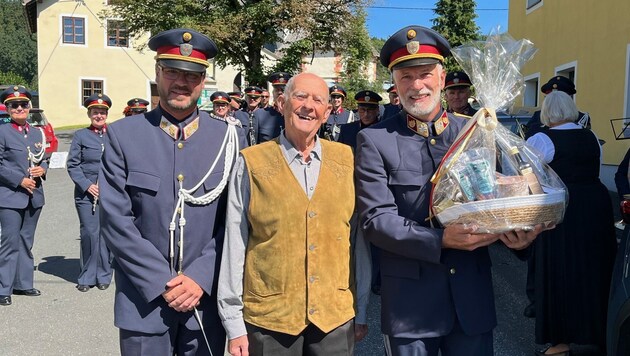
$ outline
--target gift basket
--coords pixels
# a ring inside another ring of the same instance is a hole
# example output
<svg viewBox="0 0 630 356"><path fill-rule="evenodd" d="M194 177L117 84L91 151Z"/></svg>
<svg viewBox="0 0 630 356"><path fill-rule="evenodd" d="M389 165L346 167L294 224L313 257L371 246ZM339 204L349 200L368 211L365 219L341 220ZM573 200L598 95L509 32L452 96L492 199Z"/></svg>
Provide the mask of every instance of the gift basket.
<svg viewBox="0 0 630 356"><path fill-rule="evenodd" d="M555 172L537 156L534 150L526 144L524 140L500 124L496 117L496 111L509 109L523 87L523 80L519 69L536 52L529 40L515 40L505 33L489 35L486 41L478 41L452 49L453 55L470 77L477 91L477 97L482 107L467 123L445 155L432 179L431 212L444 227L453 224L475 224L479 232L498 233L517 229L528 230L539 224L552 225L562 221L568 198L567 189Z"/></svg>

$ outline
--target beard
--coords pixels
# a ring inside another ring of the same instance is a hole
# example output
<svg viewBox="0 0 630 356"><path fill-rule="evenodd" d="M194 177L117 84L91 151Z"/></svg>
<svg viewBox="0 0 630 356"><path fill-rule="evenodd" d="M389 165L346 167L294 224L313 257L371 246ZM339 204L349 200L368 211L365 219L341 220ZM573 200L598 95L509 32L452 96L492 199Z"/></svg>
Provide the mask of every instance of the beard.
<svg viewBox="0 0 630 356"><path fill-rule="evenodd" d="M400 96L400 101L404 109L410 114L415 117L420 118L427 115L431 114L440 103L440 96L435 93L430 93L429 101L424 103L415 102L405 96Z"/></svg>
<svg viewBox="0 0 630 356"><path fill-rule="evenodd" d="M197 105L197 101L200 96L194 97L194 91L190 90L190 88L181 86L174 86L167 88L163 88L158 84L157 88L160 99L164 106L164 104L169 108L176 111L184 111L188 110ZM168 99L170 89L178 89L182 91L191 93L184 100L173 98Z"/></svg>

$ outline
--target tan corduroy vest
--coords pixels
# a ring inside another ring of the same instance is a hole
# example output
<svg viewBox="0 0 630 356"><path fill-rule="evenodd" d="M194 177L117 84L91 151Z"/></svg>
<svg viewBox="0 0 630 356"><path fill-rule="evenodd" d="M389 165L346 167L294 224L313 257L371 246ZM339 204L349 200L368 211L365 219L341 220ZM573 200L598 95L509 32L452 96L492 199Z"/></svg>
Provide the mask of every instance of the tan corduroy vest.
<svg viewBox="0 0 630 356"><path fill-rule="evenodd" d="M270 330L297 336L310 322L325 332L329 332L354 317L354 269L351 265L350 220L354 208L353 159L350 147L345 145L322 140L322 163L316 188L310 201L289 167L277 139L241 151L247 166L251 190L248 217L251 227L245 261L243 298L244 302L244 318L248 323Z"/></svg>

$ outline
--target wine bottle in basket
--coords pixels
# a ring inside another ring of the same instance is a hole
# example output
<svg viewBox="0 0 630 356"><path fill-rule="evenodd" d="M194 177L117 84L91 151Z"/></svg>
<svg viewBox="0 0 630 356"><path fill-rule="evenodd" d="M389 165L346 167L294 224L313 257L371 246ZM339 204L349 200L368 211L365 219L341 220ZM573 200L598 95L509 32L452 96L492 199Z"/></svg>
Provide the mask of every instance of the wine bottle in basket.
<svg viewBox="0 0 630 356"><path fill-rule="evenodd" d="M530 164L524 160L523 160L517 147L511 147L510 151L517 163L519 173L524 177L527 182L531 194L543 194L544 192Z"/></svg>

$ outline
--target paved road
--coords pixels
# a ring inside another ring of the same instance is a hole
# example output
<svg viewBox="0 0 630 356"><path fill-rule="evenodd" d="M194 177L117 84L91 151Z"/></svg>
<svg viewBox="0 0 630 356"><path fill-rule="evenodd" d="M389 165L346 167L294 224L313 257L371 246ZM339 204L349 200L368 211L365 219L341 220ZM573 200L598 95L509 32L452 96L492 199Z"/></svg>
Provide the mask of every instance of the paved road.
<svg viewBox="0 0 630 356"><path fill-rule="evenodd" d="M72 197L73 185L65 170L51 170L45 183L46 203L42 213L33 250L36 262L35 287L43 291L41 297L14 296L12 306L0 308L0 355L118 355L117 331L113 324L113 287L103 291L93 289L86 293L80 293L74 288L79 270L79 224ZM525 264L517 259L499 243L491 247L499 324L495 331L495 354L510 356L531 355L534 347L533 340L534 325L533 320L524 318L521 313L526 303L524 295ZM373 295L369 312L369 334L366 340L358 344L356 355L384 355L379 328L379 298ZM72 132L59 132L58 136L60 141L59 151L67 150L72 137Z"/></svg>

